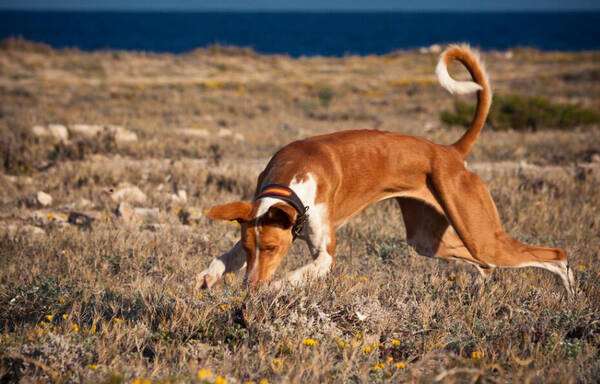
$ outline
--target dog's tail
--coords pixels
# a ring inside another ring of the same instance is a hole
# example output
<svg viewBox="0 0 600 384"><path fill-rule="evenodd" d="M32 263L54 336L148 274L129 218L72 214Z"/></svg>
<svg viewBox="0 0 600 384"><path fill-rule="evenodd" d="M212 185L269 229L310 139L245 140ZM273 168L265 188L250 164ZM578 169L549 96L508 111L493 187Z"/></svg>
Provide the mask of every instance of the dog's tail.
<svg viewBox="0 0 600 384"><path fill-rule="evenodd" d="M442 86L451 93L464 94L472 93L477 91L477 107L475 115L469 128L464 134L453 146L465 157L468 155L480 132L485 122L491 105L492 97L492 93L484 67L480 61L477 53L471 50L468 45L451 45L441 54L436 69L436 73L438 80ZM451 60L458 60L466 67L474 81L457 81L450 77L447 66Z"/></svg>

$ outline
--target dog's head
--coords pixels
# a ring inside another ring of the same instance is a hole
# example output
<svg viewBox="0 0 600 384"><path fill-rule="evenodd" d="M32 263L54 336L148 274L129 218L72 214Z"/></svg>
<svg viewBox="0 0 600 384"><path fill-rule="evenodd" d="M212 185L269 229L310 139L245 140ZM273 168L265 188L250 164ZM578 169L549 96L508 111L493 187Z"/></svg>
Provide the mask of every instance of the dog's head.
<svg viewBox="0 0 600 384"><path fill-rule="evenodd" d="M207 215L212 219L233 220L240 222L241 232L241 243L246 255L247 268L246 277L248 283L252 286L256 286L261 283L267 282L271 279L291 245L293 240L292 230L298 215L297 211L290 205L284 202L275 202L271 204L264 204L264 200L259 200L255 202L237 202L214 206Z"/></svg>

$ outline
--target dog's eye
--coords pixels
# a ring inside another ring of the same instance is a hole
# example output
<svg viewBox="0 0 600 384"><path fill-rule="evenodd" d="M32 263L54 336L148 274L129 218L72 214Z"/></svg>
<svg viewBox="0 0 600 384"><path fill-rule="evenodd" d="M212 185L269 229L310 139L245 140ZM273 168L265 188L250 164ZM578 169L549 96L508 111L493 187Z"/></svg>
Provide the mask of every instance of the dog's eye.
<svg viewBox="0 0 600 384"><path fill-rule="evenodd" d="M274 245L265 245L261 246L261 251L264 251L269 252L274 251L277 247Z"/></svg>

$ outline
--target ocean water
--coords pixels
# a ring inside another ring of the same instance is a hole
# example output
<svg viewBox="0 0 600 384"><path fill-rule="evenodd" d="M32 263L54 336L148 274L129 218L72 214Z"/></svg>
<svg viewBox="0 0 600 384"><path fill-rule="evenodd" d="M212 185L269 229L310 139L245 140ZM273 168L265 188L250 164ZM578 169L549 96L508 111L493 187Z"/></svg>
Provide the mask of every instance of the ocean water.
<svg viewBox="0 0 600 384"><path fill-rule="evenodd" d="M250 47L261 53L277 53L295 56L364 54L383 54L394 50L418 48L436 43L467 42L486 50L525 46L549 50L589 50L600 49L600 12L585 12L469 13L338 12L326 13L294 12L93 12L36 12L0 11L0 37L21 36L27 39L46 43L56 48L75 47L83 50L116 49L179 53L214 43Z"/></svg>

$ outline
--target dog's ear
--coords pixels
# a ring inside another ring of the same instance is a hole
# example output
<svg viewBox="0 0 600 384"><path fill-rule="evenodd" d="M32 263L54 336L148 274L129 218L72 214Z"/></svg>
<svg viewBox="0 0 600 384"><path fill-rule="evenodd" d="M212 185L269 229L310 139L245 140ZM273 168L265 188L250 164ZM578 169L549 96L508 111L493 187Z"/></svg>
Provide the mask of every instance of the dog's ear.
<svg viewBox="0 0 600 384"><path fill-rule="evenodd" d="M230 220L244 221L248 221L252 220L253 205L248 202L241 202L236 202L212 207L208 214L209 218L213 219Z"/></svg>
<svg viewBox="0 0 600 384"><path fill-rule="evenodd" d="M284 203L277 203L269 208L268 212L269 218L286 229L292 227L295 223L298 215L297 211L293 207L288 204Z"/></svg>

